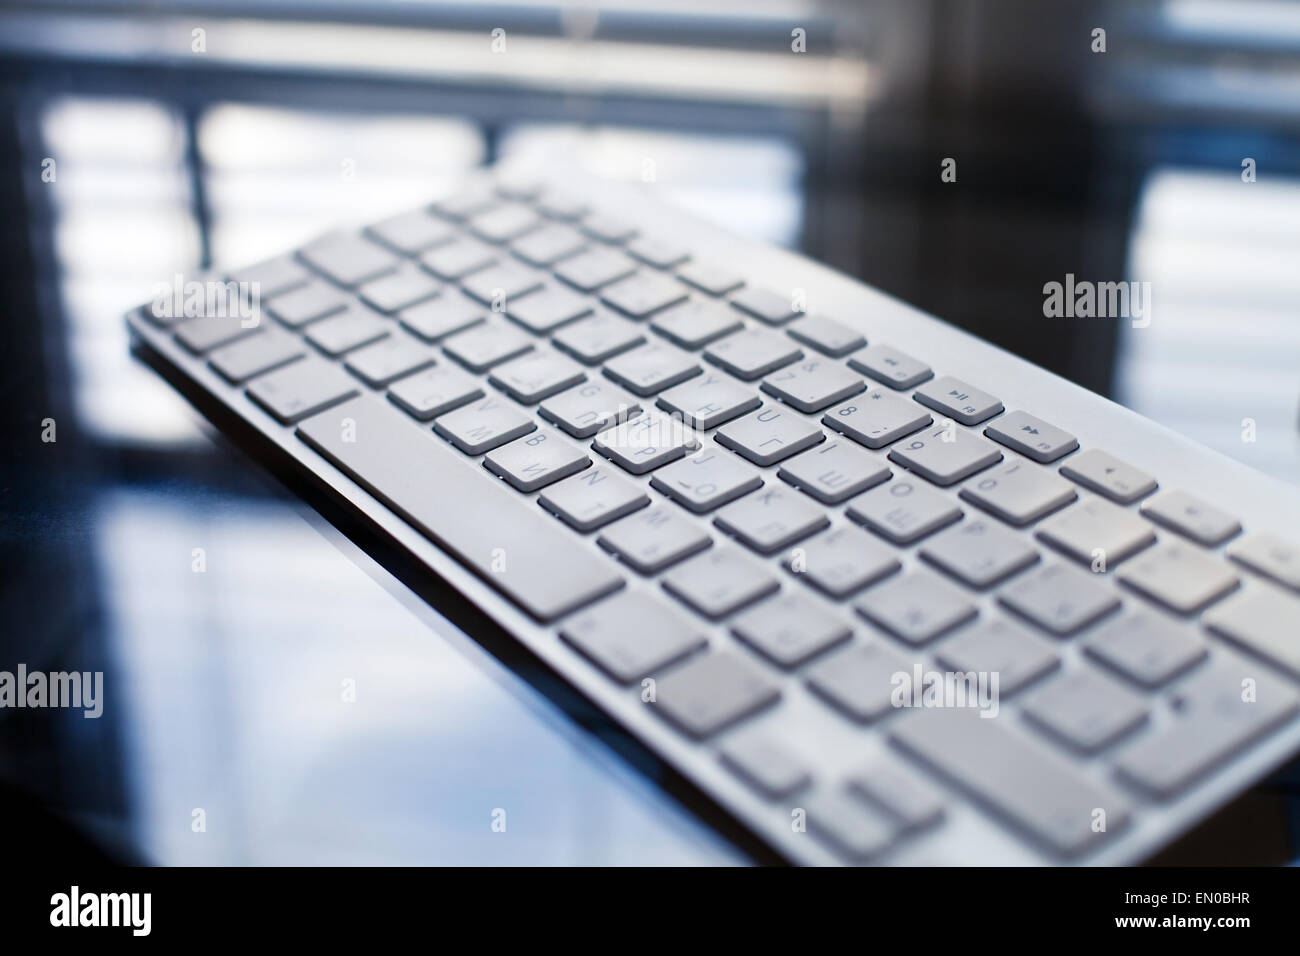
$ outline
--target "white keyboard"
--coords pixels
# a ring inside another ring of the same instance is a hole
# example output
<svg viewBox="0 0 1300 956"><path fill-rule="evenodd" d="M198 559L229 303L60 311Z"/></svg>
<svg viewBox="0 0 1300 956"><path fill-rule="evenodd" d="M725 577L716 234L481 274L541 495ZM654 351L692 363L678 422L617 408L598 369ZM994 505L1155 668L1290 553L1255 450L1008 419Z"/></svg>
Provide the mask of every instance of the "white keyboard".
<svg viewBox="0 0 1300 956"><path fill-rule="evenodd" d="M1090 393L819 265L696 222L642 190L565 174L549 181L480 176L438 203L355 231L340 231L270 261L195 279L257 283L260 315L157 316L149 305L127 315L138 350L222 425L254 428L269 459L315 477L389 553L393 545L464 596L779 856L797 863L985 864L1138 863L1300 750L1300 495Z"/></svg>

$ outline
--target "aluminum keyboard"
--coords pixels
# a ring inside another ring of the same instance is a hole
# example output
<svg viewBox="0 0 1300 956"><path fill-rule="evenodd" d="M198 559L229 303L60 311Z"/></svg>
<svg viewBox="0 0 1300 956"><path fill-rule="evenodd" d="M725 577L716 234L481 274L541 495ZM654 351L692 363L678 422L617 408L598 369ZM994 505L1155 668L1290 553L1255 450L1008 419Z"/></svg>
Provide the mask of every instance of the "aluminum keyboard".
<svg viewBox="0 0 1300 956"><path fill-rule="evenodd" d="M1297 750L1300 710L1300 513L1293 493L1192 451L1189 468L1170 467L1169 435L1124 411L842 279L761 269L724 251L723 240L633 202L507 179L477 179L441 202L216 278L258 284L262 317L157 318L147 305L127 317L138 337L167 363L249 421L467 595L776 850L796 862L966 863L1135 862ZM899 690L931 673L997 680L992 697L957 706ZM793 289L840 306L802 312ZM1088 442L1102 421L1114 443ZM773 269L798 260L768 250Z"/></svg>

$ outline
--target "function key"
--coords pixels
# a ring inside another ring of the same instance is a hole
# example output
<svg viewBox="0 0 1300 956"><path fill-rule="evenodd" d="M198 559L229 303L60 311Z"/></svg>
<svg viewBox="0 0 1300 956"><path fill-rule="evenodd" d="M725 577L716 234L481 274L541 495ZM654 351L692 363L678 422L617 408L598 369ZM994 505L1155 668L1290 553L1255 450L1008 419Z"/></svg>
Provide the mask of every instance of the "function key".
<svg viewBox="0 0 1300 956"><path fill-rule="evenodd" d="M1153 477L1099 449L1089 449L1076 456L1059 469L1062 475L1121 504L1129 504L1149 494L1157 488L1157 482Z"/></svg>
<svg viewBox="0 0 1300 956"><path fill-rule="evenodd" d="M824 316L813 314L800 319L787 327L786 332L790 337L831 357L842 357L866 345L866 340L860 333L842 323Z"/></svg>
<svg viewBox="0 0 1300 956"><path fill-rule="evenodd" d="M1040 463L1048 463L1056 460L1078 448L1078 441L1074 436L1023 411L1013 411L992 423L985 429L985 434L993 440L1013 449Z"/></svg>
<svg viewBox="0 0 1300 956"><path fill-rule="evenodd" d="M723 268L692 261L681 267L676 274L681 280L706 293L715 296L722 296L743 286L744 282L743 278Z"/></svg>
<svg viewBox="0 0 1300 956"><path fill-rule="evenodd" d="M915 399L925 406L949 415L963 425L975 425L1002 412L1003 404L999 399L952 376L942 376L917 389Z"/></svg>
<svg viewBox="0 0 1300 956"><path fill-rule="evenodd" d="M1300 591L1300 547L1268 533L1253 532L1232 546L1228 553L1230 558L1238 563L1272 579L1295 591Z"/></svg>
<svg viewBox="0 0 1300 956"><path fill-rule="evenodd" d="M1174 490L1164 492L1144 503L1141 508L1142 514L1154 521L1208 547L1215 547L1239 533L1242 527L1237 519L1185 491Z"/></svg>
<svg viewBox="0 0 1300 956"><path fill-rule="evenodd" d="M788 322L801 313L795 306L793 295L776 293L769 289L758 287L749 287L738 292L731 300L731 306L771 325L778 325Z"/></svg>
<svg viewBox="0 0 1300 956"><path fill-rule="evenodd" d="M849 366L897 390L907 390L931 378L934 374L929 366L910 356L887 345L873 344L853 354L849 359Z"/></svg>

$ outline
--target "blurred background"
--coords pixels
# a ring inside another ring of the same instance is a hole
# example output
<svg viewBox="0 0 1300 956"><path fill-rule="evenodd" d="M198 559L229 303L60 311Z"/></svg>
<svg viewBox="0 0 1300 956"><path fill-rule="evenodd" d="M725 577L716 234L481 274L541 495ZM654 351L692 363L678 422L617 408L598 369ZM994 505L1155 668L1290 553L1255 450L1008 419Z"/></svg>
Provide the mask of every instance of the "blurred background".
<svg viewBox="0 0 1300 956"><path fill-rule="evenodd" d="M838 0L695 0L475 3L440 0L39 0L0 0L0 294L4 300L1 668L102 670L118 704L101 719L0 711L0 781L25 810L73 821L90 851L160 862L716 862L745 859L574 727L553 705L422 606L212 432L174 392L130 357L121 314L178 271L251 262L301 242L339 221L369 221L411 207L483 163L563 151L602 176L653 183L665 199L754 238L803 251L1285 481L1300 482L1300 6L1283 0ZM1299 824L1282 777L1227 810L1196 853L1279 862ZM1043 284L1065 278L1150 281L1154 304L1150 328L1104 319L1043 319ZM485 814L516 801L520 837L492 843ZM206 838L194 839L191 811L214 807ZM367 689L349 710L336 691L347 678ZM191 573L194 547L204 547L211 571ZM57 421L57 444L38 441L44 419ZM956 159L957 182L940 181L944 159Z"/></svg>

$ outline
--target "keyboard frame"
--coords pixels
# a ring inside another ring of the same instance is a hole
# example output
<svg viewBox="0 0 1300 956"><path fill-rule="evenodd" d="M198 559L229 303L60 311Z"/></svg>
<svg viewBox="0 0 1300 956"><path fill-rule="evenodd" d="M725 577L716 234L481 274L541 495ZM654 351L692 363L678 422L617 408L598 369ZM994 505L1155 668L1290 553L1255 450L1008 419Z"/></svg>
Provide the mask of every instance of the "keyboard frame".
<svg viewBox="0 0 1300 956"><path fill-rule="evenodd" d="M888 343L930 364L937 377L948 373L998 395L1007 411L1023 409L1075 434L1081 449L1101 448L1157 477L1161 488L1183 488L1235 513L1247 531L1265 528L1300 539L1300 492L849 277L799 255L737 236L664 202L651 186L611 183L563 166L545 176L603 209L616 209L645 233L678 242L702 260L727 265L758 285L807 289L810 308L859 329L870 342ZM132 310L126 314L134 350L167 377L221 430L232 431L231 415L265 439L253 454L280 475L306 479L359 521L343 524L340 513L324 515L390 571L397 560L427 569L481 612L492 627L462 626L491 652L501 633L516 641L677 773L690 810L701 812L690 795L698 793L713 804L702 815L762 861L778 859L801 864L839 864L844 862L813 835L791 830L790 808L800 806L801 796L770 803L723 766L712 743L697 744L645 708L637 687L622 688L558 637L558 626L539 623L365 491L296 436L294 427L282 425L173 338ZM1143 861L1300 751L1300 716L1296 716L1172 801L1159 803L1135 796L1135 820L1102 847L1074 860L1064 860L1027 841L1012 827L976 810L947 785L948 813L944 824L899 843L873 863L907 865L1135 864ZM879 722L859 727L833 713L844 733L813 735L814 764L828 762L845 774L888 745ZM798 729L810 719L787 693L766 715ZM1094 760L1071 760L1082 771L1130 793ZM720 624L707 629L714 645L750 652ZM994 613L996 590L980 594L961 588L983 614ZM1091 631L1087 629L1065 641L1053 640L1065 663ZM629 586L660 590L658 582L626 569ZM921 565L914 545L899 550L905 569ZM769 563L786 586L794 582L778 565L785 552L760 560ZM1242 656L1220 639L1206 636L1215 653ZM1268 665L1251 663L1296 687L1296 681ZM1126 743L1153 731L1162 716L1158 714ZM731 831L711 811L716 808L741 827ZM492 479L479 462L462 455L465 465ZM599 551L596 534L574 535ZM433 430L394 408L415 429ZM1186 676L1174 680L1149 700L1175 689ZM429 592L400 577L427 601ZM763 470L776 485L776 465ZM779 680L800 682L798 670ZM826 509L842 516L844 504ZM854 615L859 636L866 625ZM652 475L625 478L645 483ZM935 644L918 651L931 657ZM981 434L985 422L968 430Z"/></svg>

